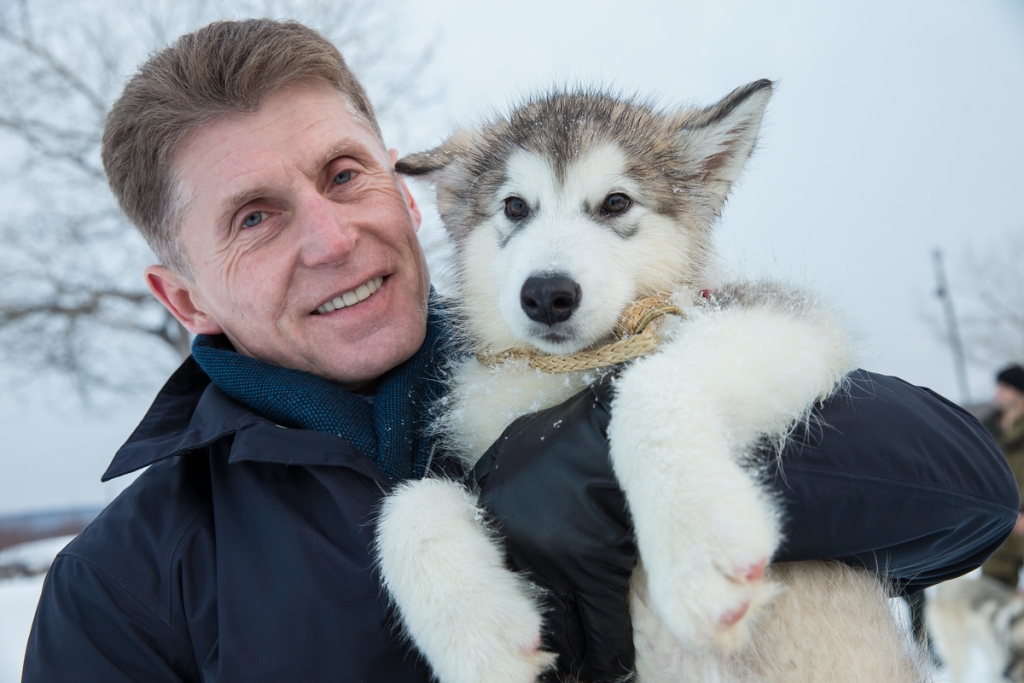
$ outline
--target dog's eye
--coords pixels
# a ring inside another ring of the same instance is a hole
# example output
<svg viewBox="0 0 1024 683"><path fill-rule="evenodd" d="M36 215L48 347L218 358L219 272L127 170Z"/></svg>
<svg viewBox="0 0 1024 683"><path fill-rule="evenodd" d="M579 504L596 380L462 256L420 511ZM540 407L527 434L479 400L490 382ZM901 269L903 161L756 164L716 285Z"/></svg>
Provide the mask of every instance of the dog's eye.
<svg viewBox="0 0 1024 683"><path fill-rule="evenodd" d="M627 210L631 205L631 199L623 193L611 193L604 201L602 208L602 212L606 214L618 214Z"/></svg>
<svg viewBox="0 0 1024 683"><path fill-rule="evenodd" d="M525 201L517 197L511 197L505 200L505 213L508 218L515 220L520 220L526 217L529 212L529 208Z"/></svg>

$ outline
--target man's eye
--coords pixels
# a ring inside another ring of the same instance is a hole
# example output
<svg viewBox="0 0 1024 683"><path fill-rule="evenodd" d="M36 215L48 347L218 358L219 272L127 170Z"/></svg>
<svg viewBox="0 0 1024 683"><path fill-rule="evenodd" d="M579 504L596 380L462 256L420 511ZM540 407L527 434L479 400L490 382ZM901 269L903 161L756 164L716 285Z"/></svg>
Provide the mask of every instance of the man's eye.
<svg viewBox="0 0 1024 683"><path fill-rule="evenodd" d="M340 185L345 183L351 180L354 174L352 170L340 172L334 177L333 182L336 185Z"/></svg>
<svg viewBox="0 0 1024 683"><path fill-rule="evenodd" d="M250 228L255 226L262 222L267 217L267 213L263 211L258 211L248 215L242 222L242 226L246 228Z"/></svg>

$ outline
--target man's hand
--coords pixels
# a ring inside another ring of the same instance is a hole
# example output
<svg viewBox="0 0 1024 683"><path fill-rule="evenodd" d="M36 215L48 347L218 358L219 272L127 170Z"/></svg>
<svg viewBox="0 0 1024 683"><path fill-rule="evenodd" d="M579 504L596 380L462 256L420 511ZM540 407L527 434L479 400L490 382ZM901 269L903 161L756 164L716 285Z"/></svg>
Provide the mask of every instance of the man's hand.
<svg viewBox="0 0 1024 683"><path fill-rule="evenodd" d="M632 671L634 660L632 631L628 608L628 584L638 556L625 499L616 481L609 458L606 435L611 397L610 377L560 405L515 421L479 461L473 473L480 488L480 504L491 513L505 538L510 564L548 591L545 647L558 653L560 673L570 673L587 682L615 681Z"/></svg>

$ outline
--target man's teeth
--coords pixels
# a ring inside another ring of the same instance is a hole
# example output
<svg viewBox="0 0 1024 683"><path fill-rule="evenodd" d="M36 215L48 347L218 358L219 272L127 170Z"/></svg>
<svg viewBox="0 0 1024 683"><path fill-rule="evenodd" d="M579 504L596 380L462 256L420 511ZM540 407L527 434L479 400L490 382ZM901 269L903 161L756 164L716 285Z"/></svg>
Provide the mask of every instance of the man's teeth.
<svg viewBox="0 0 1024 683"><path fill-rule="evenodd" d="M380 288L383 281L383 277L376 277L365 283L353 290L345 293L322 305L317 309L317 313L324 314L352 305L364 300Z"/></svg>

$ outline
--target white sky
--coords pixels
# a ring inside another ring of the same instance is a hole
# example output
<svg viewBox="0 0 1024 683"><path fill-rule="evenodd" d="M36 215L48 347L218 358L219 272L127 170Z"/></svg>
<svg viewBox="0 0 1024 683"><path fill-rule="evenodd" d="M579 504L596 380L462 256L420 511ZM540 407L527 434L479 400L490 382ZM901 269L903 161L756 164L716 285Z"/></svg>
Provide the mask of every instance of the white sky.
<svg viewBox="0 0 1024 683"><path fill-rule="evenodd" d="M411 41L441 35L431 76L441 81L445 105L415 123L412 139L429 146L459 123L471 122L525 94L576 81L656 96L665 106L715 101L737 86L764 76L781 81L768 111L761 146L726 209L718 235L724 265L747 276L771 275L817 288L842 311L859 337L864 367L904 378L958 399L950 357L922 320L926 312L938 313L929 251L939 245L946 250L953 288L970 288L956 270L957 254L968 245L990 246L1012 231L1024 230L1024 8L1015 0L859 2L609 2L434 0L408 3L403 20ZM84 413L59 396L0 397L0 513L106 502L121 486L98 484L99 475L147 407L144 400L101 415ZM989 370L972 369L970 386L975 400L992 391Z"/></svg>

